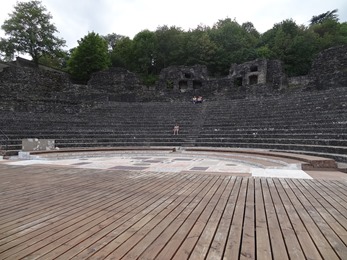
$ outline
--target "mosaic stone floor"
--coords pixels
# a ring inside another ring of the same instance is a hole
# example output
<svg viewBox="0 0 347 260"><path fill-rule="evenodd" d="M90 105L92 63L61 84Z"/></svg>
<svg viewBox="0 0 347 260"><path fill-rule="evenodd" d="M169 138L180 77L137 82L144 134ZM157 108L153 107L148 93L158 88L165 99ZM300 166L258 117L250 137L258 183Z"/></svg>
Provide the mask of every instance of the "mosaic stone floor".
<svg viewBox="0 0 347 260"><path fill-rule="evenodd" d="M32 160L10 161L5 163L11 165L53 165L66 166L76 168L94 169L115 170L123 170L134 171L178 173L183 172L220 173L243 176L266 177L313 179L305 171L289 167L275 168L262 168L245 162L235 161L231 159L219 159L195 157L187 157L178 155L172 156L167 155L129 154L121 154L104 157L88 157L68 159L69 158L55 159L38 159Z"/></svg>

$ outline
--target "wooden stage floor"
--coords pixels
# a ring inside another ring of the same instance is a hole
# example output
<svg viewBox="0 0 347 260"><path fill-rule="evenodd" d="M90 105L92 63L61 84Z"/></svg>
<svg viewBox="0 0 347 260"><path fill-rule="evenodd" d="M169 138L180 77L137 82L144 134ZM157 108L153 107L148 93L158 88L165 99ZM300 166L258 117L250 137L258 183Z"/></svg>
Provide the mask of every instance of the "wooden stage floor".
<svg viewBox="0 0 347 260"><path fill-rule="evenodd" d="M137 172L110 170L72 168L57 166L13 166L0 164L0 259L156 259L323 259L347 259L347 184L346 180L256 178L252 177L230 176L224 174L174 173Z"/></svg>

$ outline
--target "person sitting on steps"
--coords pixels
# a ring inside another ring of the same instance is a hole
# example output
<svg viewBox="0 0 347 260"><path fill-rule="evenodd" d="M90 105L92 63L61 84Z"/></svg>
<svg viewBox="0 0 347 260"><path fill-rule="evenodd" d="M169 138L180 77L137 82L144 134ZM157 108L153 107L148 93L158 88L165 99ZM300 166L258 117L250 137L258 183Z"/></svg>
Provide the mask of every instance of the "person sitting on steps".
<svg viewBox="0 0 347 260"><path fill-rule="evenodd" d="M173 135L178 135L179 131L179 125L176 123L173 129Z"/></svg>

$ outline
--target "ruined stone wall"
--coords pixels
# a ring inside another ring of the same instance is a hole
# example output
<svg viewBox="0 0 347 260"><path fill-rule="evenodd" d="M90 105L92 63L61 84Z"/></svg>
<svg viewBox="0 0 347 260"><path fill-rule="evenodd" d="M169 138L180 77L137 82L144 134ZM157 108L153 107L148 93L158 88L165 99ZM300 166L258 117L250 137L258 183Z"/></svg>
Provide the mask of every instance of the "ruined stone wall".
<svg viewBox="0 0 347 260"><path fill-rule="evenodd" d="M93 94L98 95L102 93L107 95L107 100L110 101L131 102L142 101L150 101L152 96L153 100L155 100L152 92L149 87L142 85L138 76L134 73L122 68L110 68L110 69L98 72L92 74L91 78L88 82L88 87Z"/></svg>
<svg viewBox="0 0 347 260"><path fill-rule="evenodd" d="M288 80L283 71L282 63L277 60L258 59L241 64L232 64L230 70L230 74L223 78L211 78L208 73L207 67L202 65L188 66L172 66L162 70L155 85L149 87L142 84L140 79L136 74L121 68L111 68L107 70L94 73L87 85L73 85L70 80L69 75L55 70L48 70L40 68L25 67L26 62L20 60L12 64L1 63L0 69L0 110L38 111L72 113L96 104L110 101L127 102L178 101L190 100L195 95L200 95L209 100L251 98L280 94L287 89ZM347 87L347 46L341 46L326 50L318 55L313 63L311 72L307 77L293 78L289 80L290 86L305 89L315 89Z"/></svg>
<svg viewBox="0 0 347 260"><path fill-rule="evenodd" d="M282 63L279 61L271 61L264 59L259 59L241 64L232 64L228 76L223 78L210 78L206 66L199 65L193 66L173 66L163 69L161 72L157 87L157 90L165 92L169 96L174 97L178 95L185 99L190 98L194 95L202 95L204 98L212 100L223 99L231 99L244 98L248 95L267 95L272 93L287 86L287 80L282 68Z"/></svg>
<svg viewBox="0 0 347 260"><path fill-rule="evenodd" d="M159 77L156 87L156 92L160 93L161 98L165 97L170 100L191 100L193 96L201 96L206 100L215 100L235 98L240 98L243 94L233 88L233 81L230 77L216 78L210 77L206 66L202 65L195 65L193 66L171 66L162 70Z"/></svg>
<svg viewBox="0 0 347 260"><path fill-rule="evenodd" d="M162 70L160 74L159 79L158 85L161 90L167 89L175 92L179 92L183 93L189 91L197 90L206 87L206 84L209 79L207 67L202 65L197 65L193 66L171 66Z"/></svg>
<svg viewBox="0 0 347 260"><path fill-rule="evenodd" d="M0 72L0 109L3 110L30 111L43 111L48 112L52 111L57 112L72 112L78 110L76 106L81 102L77 96L75 100L73 100L68 93L67 93L72 85L69 78L68 74L55 71L44 70L35 68L20 67L11 65L9 67L4 67L2 72Z"/></svg>
<svg viewBox="0 0 347 260"><path fill-rule="evenodd" d="M10 66L8 64L1 61L0 62L0 72L2 72L4 68L5 68Z"/></svg>
<svg viewBox="0 0 347 260"><path fill-rule="evenodd" d="M286 74L284 73L283 66L282 62L278 60L270 60L268 61L267 72L267 77L266 82L271 85L273 89L279 90L287 88L288 84L288 82Z"/></svg>
<svg viewBox="0 0 347 260"><path fill-rule="evenodd" d="M288 77L288 87L291 88L295 88L308 86L311 82L311 78L308 76L306 75L304 76Z"/></svg>
<svg viewBox="0 0 347 260"><path fill-rule="evenodd" d="M343 45L345 46L334 47L323 51L317 55L313 62L309 75L311 82L310 87L320 89L334 88L343 87L347 87L347 45Z"/></svg>
<svg viewBox="0 0 347 260"><path fill-rule="evenodd" d="M43 70L32 68L28 68L12 66L4 68L0 75L0 86L2 94L8 94L10 95L14 93L27 93L35 95L39 95L43 92L60 91L67 89L72 85L69 78L68 74L53 71Z"/></svg>
<svg viewBox="0 0 347 260"><path fill-rule="evenodd" d="M142 88L140 81L136 74L128 71L122 68L110 68L110 69L98 72L92 74L91 78L88 82L88 85L91 89L106 93L118 93L122 92L127 93L132 92L138 90Z"/></svg>
<svg viewBox="0 0 347 260"><path fill-rule="evenodd" d="M241 88L245 88L247 92L251 93L264 94L268 94L274 91L284 89L286 88L288 84L286 75L283 71L283 67L281 62L278 60L257 59L252 61L246 62L242 64L232 64L230 69L229 76L232 80L233 84L232 87L235 91Z"/></svg>
<svg viewBox="0 0 347 260"><path fill-rule="evenodd" d="M267 80L268 67L267 69L267 67L268 61L264 59L257 59L257 60L246 62L238 65L236 64L232 64L229 73L229 77L233 79L234 85L235 86L246 86L260 84L266 84Z"/></svg>

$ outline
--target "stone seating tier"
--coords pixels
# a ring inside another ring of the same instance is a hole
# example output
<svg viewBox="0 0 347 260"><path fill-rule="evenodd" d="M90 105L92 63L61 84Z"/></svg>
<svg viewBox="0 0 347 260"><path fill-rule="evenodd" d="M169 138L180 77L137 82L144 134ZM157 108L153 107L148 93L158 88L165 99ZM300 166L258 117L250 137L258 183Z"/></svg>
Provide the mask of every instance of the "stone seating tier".
<svg viewBox="0 0 347 260"><path fill-rule="evenodd" d="M347 147L320 146L316 145L304 145L284 144L262 143L220 143L220 145L217 145L216 142L206 142L202 143L198 143L200 147L221 147L244 148L254 148L274 150L287 151L301 151L302 154L312 154L312 155L316 154L321 156L324 154L325 157L332 158L338 161L343 162L347 162Z"/></svg>
<svg viewBox="0 0 347 260"><path fill-rule="evenodd" d="M94 107L75 114L51 113L0 112L0 128L11 140L6 142L12 150L20 149L21 138L55 139L57 146L62 148L75 147L128 146L132 145L137 146L149 145L154 146L171 146L188 145L222 147L232 147L274 149L312 153L327 154L344 161L347 153L346 133L347 119L347 88L313 92L303 92L265 98L222 101L207 101L202 104L193 104L189 102L174 102L132 103L110 102L98 104ZM172 128L175 122L179 122L181 128L179 136L172 136ZM0 144L6 141L0 140Z"/></svg>
<svg viewBox="0 0 347 260"><path fill-rule="evenodd" d="M262 143L285 144L300 144L317 145L334 146L338 146L347 147L347 139L343 140L337 139L324 139L320 138L320 139L297 138L296 139L292 138L276 138L252 137L251 136L248 138L244 137L238 138L220 137L204 138L200 137L196 140L197 144L206 142L225 143L241 143L239 142L248 143Z"/></svg>

